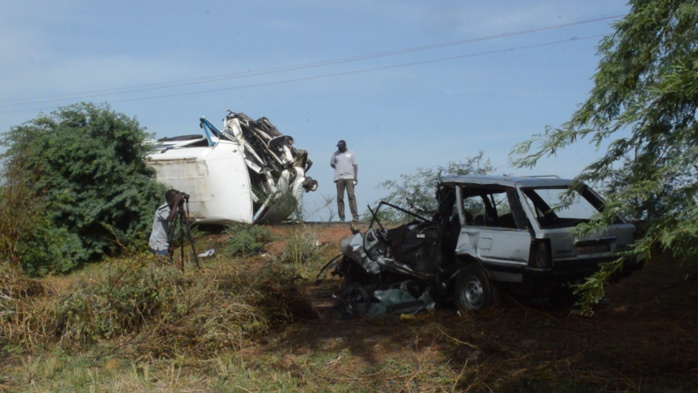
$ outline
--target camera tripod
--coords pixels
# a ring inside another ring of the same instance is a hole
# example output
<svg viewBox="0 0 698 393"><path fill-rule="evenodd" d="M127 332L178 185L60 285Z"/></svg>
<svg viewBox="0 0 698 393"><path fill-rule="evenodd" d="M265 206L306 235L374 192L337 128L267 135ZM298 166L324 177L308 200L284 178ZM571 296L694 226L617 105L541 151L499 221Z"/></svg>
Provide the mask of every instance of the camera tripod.
<svg viewBox="0 0 698 393"><path fill-rule="evenodd" d="M194 260L199 271L202 270L201 266L199 262L188 218L188 198L186 198L176 206L177 211L171 224L168 234L168 241L170 245L170 258L172 258L174 251L172 245L178 232L179 236L181 256L181 261L180 268L184 271L184 246L185 234L191 246ZM187 211L185 214L184 204L187 204Z"/></svg>

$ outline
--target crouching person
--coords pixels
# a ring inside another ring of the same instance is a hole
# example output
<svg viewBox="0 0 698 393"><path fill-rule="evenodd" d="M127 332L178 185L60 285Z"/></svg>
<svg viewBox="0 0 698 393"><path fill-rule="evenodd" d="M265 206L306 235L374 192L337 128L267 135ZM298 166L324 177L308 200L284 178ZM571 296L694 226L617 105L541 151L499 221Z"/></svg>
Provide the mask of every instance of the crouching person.
<svg viewBox="0 0 698 393"><path fill-rule="evenodd" d="M173 220L176 214L178 205L184 198L186 194L180 192L174 189L170 189L165 194L167 203L158 207L155 213L149 242L149 246L152 253L159 257L171 257L169 240L168 236L170 228L170 224Z"/></svg>

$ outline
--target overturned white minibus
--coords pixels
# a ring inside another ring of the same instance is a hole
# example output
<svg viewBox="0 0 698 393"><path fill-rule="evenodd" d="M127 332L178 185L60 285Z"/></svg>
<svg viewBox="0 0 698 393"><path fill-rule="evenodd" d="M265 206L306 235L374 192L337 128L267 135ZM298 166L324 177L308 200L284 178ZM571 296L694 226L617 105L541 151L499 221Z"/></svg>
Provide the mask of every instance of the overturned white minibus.
<svg viewBox="0 0 698 393"><path fill-rule="evenodd" d="M151 153L147 157L148 162L156 171L156 181L189 194L189 213L191 218L198 222L208 224L253 223L263 222L272 223L287 220L302 200L302 193L317 190L317 182L306 174L312 163L307 156L307 152L293 147L293 139L289 136L281 134L265 116L254 121L243 113L235 113L229 110L223 121L223 130L219 130L203 117L199 120L205 135L190 135L162 138L153 144Z"/></svg>

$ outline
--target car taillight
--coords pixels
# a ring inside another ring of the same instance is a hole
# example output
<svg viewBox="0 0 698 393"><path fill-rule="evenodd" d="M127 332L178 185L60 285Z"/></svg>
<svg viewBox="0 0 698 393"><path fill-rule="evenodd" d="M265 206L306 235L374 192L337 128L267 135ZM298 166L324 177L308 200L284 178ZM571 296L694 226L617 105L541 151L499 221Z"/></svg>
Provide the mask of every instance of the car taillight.
<svg viewBox="0 0 698 393"><path fill-rule="evenodd" d="M540 269L548 269L552 267L552 260L549 241L547 240L534 240L531 246L530 254L529 259L529 266Z"/></svg>

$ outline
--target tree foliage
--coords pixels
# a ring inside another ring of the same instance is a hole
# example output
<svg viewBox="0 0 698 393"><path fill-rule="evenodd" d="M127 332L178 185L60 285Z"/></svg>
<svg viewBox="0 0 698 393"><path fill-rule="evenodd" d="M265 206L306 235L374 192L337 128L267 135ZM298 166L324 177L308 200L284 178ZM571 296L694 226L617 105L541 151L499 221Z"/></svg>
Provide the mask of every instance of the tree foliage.
<svg viewBox="0 0 698 393"><path fill-rule="evenodd" d="M414 212L416 206L430 212L436 212L437 208L436 192L437 186L444 177L463 175L482 175L493 172L489 159L484 158L484 152L479 152L477 156L469 157L461 162L450 161L444 166L438 166L434 168L417 168L417 172L412 174L401 174L399 180L386 180L378 186L389 191L389 194L382 200ZM386 210L379 219L398 221L403 218L401 214L395 210L390 211Z"/></svg>
<svg viewBox="0 0 698 393"><path fill-rule="evenodd" d="M656 250L669 251L681 261L697 260L698 254L698 125L696 121L698 102L698 2L673 0L630 0L630 14L614 24L614 33L604 38L599 45L600 61L590 96L573 115L571 120L559 128L548 128L544 133L516 146L512 152L519 167L532 167L543 157L556 155L560 149L586 138L598 148L608 142L605 155L587 166L576 179L587 182L603 182L608 197L603 217L581 230L594 231L615 220L617 215L643 221L644 234L624 257L648 260ZM622 265L618 261L607 265L584 285L588 301L594 301L603 295L602 284Z"/></svg>
<svg viewBox="0 0 698 393"><path fill-rule="evenodd" d="M0 186L0 235L0 256L2 256L15 267L19 266L22 256L26 251L26 247L37 227L41 224L41 214L43 210L43 200L34 193L29 186L29 182L20 175L18 162L22 157L18 157L14 165L8 167L4 173L4 178Z"/></svg>
<svg viewBox="0 0 698 393"><path fill-rule="evenodd" d="M45 273L49 271L67 271L82 263L117 251L116 238L123 246L143 238L148 232L153 210L163 198L165 188L153 181L154 172L144 161L147 147L144 143L149 136L136 120L112 111L108 106L83 103L60 108L50 115L42 115L3 134L2 144L9 149L3 154L4 170L3 195L12 195L16 204L31 203L35 216L23 219L32 230L31 235L27 235L26 228L21 229L23 235L15 237L14 244L22 250L21 256L15 253L12 258L19 258L24 268L33 273Z"/></svg>

